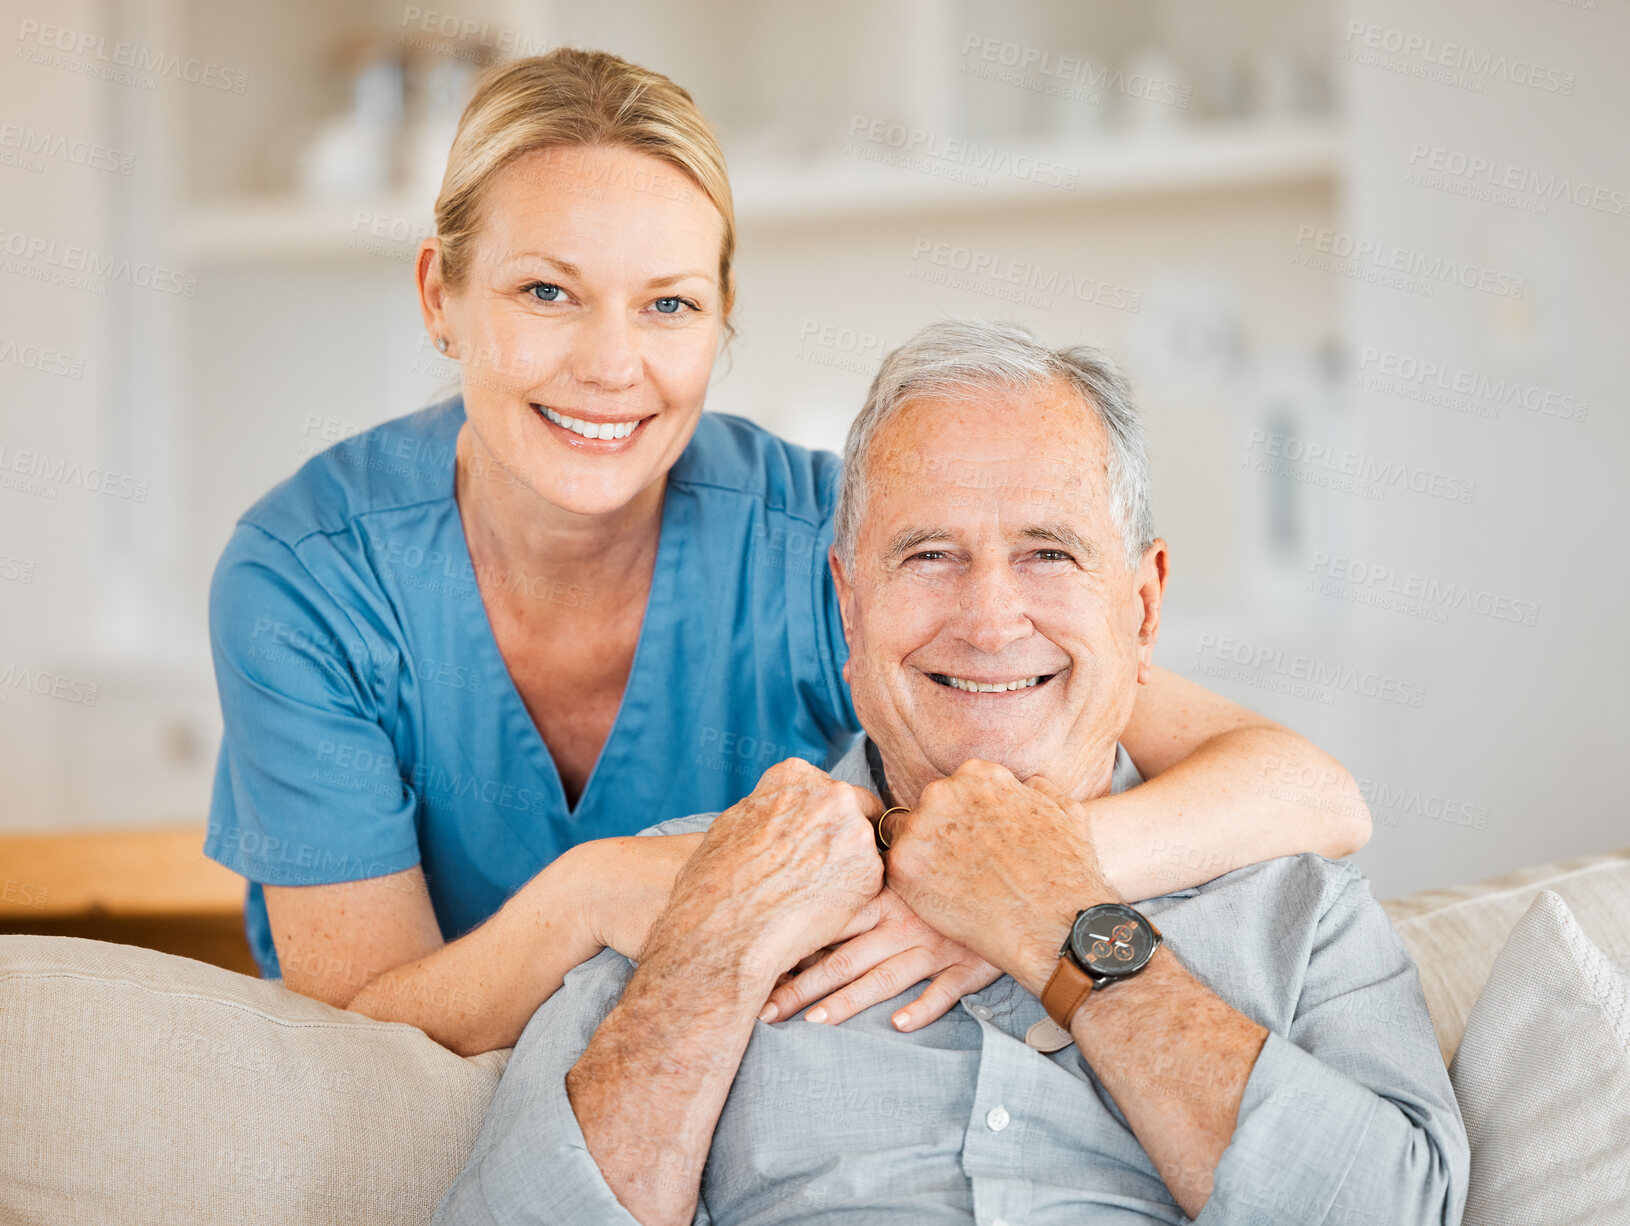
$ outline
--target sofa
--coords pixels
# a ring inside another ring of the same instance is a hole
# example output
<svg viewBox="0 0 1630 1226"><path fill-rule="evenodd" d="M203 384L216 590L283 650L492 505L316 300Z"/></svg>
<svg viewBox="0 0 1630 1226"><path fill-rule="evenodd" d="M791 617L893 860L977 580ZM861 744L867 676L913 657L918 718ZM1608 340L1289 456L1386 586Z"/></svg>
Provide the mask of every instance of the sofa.
<svg viewBox="0 0 1630 1226"><path fill-rule="evenodd" d="M21 1226L72 1223L398 1224L428 1221L471 1148L509 1052L460 1059L408 1025L378 1022L293 994L277 984L152 950L65 937L3 936L0 940L0 1222ZM1630 917L1630 849L1538 866L1483 882L1433 890L1383 904L1419 966L1422 988L1473 1142L1472 1179L1465 1220L1471 1226L1630 1222Z"/></svg>

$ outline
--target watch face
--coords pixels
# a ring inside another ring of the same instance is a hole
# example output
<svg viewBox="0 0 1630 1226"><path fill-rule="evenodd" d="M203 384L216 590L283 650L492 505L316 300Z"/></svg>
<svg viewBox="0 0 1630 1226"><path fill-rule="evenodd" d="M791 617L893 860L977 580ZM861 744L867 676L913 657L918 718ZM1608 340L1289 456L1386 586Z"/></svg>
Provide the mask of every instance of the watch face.
<svg viewBox="0 0 1630 1226"><path fill-rule="evenodd" d="M1070 947L1078 964L1090 974L1110 977L1134 973L1147 962L1156 947L1155 937L1147 920L1132 908L1117 904L1100 904L1081 913L1070 934Z"/></svg>

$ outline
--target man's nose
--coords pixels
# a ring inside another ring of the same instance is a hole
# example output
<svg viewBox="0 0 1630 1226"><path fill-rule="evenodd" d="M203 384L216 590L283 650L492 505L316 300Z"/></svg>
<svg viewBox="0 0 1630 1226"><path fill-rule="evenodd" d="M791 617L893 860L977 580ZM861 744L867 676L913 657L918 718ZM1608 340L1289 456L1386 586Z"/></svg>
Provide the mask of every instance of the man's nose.
<svg viewBox="0 0 1630 1226"><path fill-rule="evenodd" d="M572 356L573 374L578 382L605 392L623 392L635 385L639 377L641 359L633 325L621 311L594 311L576 339Z"/></svg>
<svg viewBox="0 0 1630 1226"><path fill-rule="evenodd" d="M962 587L958 623L959 636L982 653L994 655L1010 644L1029 635L1033 630L1016 577L1005 560L977 562L966 574Z"/></svg>

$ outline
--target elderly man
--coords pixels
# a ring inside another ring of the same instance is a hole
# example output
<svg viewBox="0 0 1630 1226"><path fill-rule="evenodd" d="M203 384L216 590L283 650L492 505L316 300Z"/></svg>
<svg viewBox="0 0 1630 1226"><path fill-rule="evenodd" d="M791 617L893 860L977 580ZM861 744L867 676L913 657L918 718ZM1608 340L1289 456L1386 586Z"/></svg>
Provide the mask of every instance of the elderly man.
<svg viewBox="0 0 1630 1226"><path fill-rule="evenodd" d="M1140 781L1117 741L1155 646L1167 566L1166 543L1153 537L1141 427L1119 374L1092 349L1049 350L1015 325L937 323L887 357L850 435L832 562L852 654L845 671L866 736L828 775L798 760L773 766L752 795L724 814L665 823L657 832L708 831L635 965L609 949L570 974L520 1038L469 1163L441 1206L437 1222L664 1223L1178 1223L1458 1223L1465 1197L1469 1147L1409 956L1356 869L1311 854L1275 859L1131 907L1105 883L1079 803ZM789 969L866 924L856 914L899 904L1003 973L936 1022L914 1029L890 1017L916 990L834 1025L781 1020L768 1000Z"/></svg>

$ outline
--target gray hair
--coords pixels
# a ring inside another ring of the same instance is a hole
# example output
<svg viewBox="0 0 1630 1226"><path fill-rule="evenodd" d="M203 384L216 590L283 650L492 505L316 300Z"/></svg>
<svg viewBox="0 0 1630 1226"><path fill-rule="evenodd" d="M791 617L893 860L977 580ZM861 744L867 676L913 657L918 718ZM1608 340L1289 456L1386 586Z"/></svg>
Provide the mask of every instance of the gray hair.
<svg viewBox="0 0 1630 1226"><path fill-rule="evenodd" d="M866 473L875 440L883 425L908 403L927 397L961 397L985 389L1021 390L1060 381L1074 390L1104 425L1109 441L1107 467L1113 517L1121 534L1128 569L1136 566L1154 538L1146 444L1142 422L1125 378L1110 358L1088 344L1053 350L1022 324L971 319L939 321L924 327L884 358L861 410L849 428L834 529L834 545L842 562L851 569L866 500Z"/></svg>

